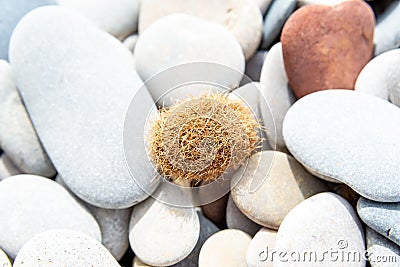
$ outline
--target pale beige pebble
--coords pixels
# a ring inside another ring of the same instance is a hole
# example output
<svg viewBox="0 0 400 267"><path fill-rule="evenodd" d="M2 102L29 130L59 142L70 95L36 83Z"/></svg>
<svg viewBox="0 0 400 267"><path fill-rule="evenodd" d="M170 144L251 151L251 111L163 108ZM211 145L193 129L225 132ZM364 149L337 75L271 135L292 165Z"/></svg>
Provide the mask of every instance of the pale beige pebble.
<svg viewBox="0 0 400 267"><path fill-rule="evenodd" d="M7 154L2 154L0 157L0 181L6 178L10 177L14 175L20 174L22 173L14 164L6 155Z"/></svg>
<svg viewBox="0 0 400 267"><path fill-rule="evenodd" d="M132 267L153 267L142 262L139 258L135 256L132 264Z"/></svg>
<svg viewBox="0 0 400 267"><path fill-rule="evenodd" d="M147 0L142 2L140 9L139 26L139 34L143 33L151 24L161 17L174 13L185 13L220 24L230 31L236 38L240 44L247 60L256 52L261 41L262 35L262 27L263 19L260 10L253 0L226 0L222 1L208 0Z"/></svg>
<svg viewBox="0 0 400 267"><path fill-rule="evenodd" d="M0 251L0 267L12 267L11 263L8 257L1 248Z"/></svg>
<svg viewBox="0 0 400 267"><path fill-rule="evenodd" d="M270 259L269 253L274 250L277 232L278 231L266 228L261 228L253 238L247 250L246 257L248 267L273 267L273 263Z"/></svg>
<svg viewBox="0 0 400 267"><path fill-rule="evenodd" d="M247 234L242 231L234 229L225 229L227 230L220 231L209 237L203 245L200 252L199 259L199 267L230 267L234 266L239 267L246 267L246 252L249 245L251 241L251 237Z"/></svg>

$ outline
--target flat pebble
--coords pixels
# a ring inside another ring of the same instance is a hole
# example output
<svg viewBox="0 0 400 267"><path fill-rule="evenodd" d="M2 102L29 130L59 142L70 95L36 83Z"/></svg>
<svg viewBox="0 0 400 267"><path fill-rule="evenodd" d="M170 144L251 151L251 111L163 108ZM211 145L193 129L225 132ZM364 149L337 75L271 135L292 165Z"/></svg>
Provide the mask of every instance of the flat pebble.
<svg viewBox="0 0 400 267"><path fill-rule="evenodd" d="M369 254L369 260L371 267L397 267L400 261L400 247L375 231L368 227L366 227L366 240L367 250Z"/></svg>
<svg viewBox="0 0 400 267"><path fill-rule="evenodd" d="M398 245L400 245L400 203L382 203L369 200L361 197L357 204L357 211L362 221L374 230L394 242Z"/></svg>
<svg viewBox="0 0 400 267"><path fill-rule="evenodd" d="M218 1L210 0L203 0L200 2L196 0L147 0L142 2L140 10L139 27L139 33L142 34L149 26L160 18L175 13L183 13L198 17L220 25L226 28L236 38L240 45L246 58L249 59L256 51L260 43L262 36L262 16L258 7L253 1L233 0ZM188 27L194 36L198 34L199 29L195 27ZM169 26L168 31L174 29ZM211 36L208 41L213 39Z"/></svg>
<svg viewBox="0 0 400 267"><path fill-rule="evenodd" d="M384 100L369 95L347 90L327 90L312 94L296 102L290 109L285 118L283 126L283 134L286 145L294 157L316 176L324 179L328 178L337 180L346 184L362 196L373 200L387 202L400 202L400 160L397 156L400 152L400 123L400 109Z"/></svg>
<svg viewBox="0 0 400 267"><path fill-rule="evenodd" d="M233 200L238 208L249 218L259 224L272 229L278 229L282 221L290 210L305 199L320 192L329 190L324 182L314 177L309 173L292 157L284 153L276 151L263 151L252 155L249 159L233 177L231 183L232 190L231 193Z"/></svg>
<svg viewBox="0 0 400 267"><path fill-rule="evenodd" d="M278 43L272 47L267 56L263 64L260 80L261 82L260 87L260 91L262 99L260 101L260 108L264 127L266 128L266 132L267 140L272 149L286 152L287 150L282 134L283 119L291 105L297 100L293 94L289 85L285 69L282 52L282 47L281 43Z"/></svg>
<svg viewBox="0 0 400 267"><path fill-rule="evenodd" d="M11 263L8 257L4 252L4 251L0 249L0 266L3 267L12 267Z"/></svg>
<svg viewBox="0 0 400 267"><path fill-rule="evenodd" d="M44 231L53 229L62 228L74 230L85 233L101 242L101 233L98 225L96 221L89 212L80 205L64 188L53 181L43 177L32 175L18 175L6 179L0 182L0 216L3 220L0 220L0 246L10 257L14 258L23 245L31 238L37 234Z"/></svg>
<svg viewBox="0 0 400 267"><path fill-rule="evenodd" d="M296 0L279 0L277 1L273 1L264 19L263 33L262 48L266 49L270 47L279 35L286 21L296 8Z"/></svg>
<svg viewBox="0 0 400 267"><path fill-rule="evenodd" d="M275 250L275 257L273 260L275 266L319 266L323 267L338 266L357 266L364 267L366 263L363 255L365 249L363 229L359 220L354 210L348 202L338 195L331 193L321 193L310 198L304 201L291 210L280 226L276 237ZM359 252L360 256L359 260L348 260L333 256L329 256L330 251L336 251L336 255L348 255L348 253ZM276 256L283 252L287 253L281 258ZM314 252L313 258L309 255L310 251ZM294 252L295 256L291 255L289 252ZM312 261L316 257L318 261ZM297 261L298 257L302 259Z"/></svg>
<svg viewBox="0 0 400 267"><path fill-rule="evenodd" d="M137 257L146 264L158 266L166 266L175 264L181 261L191 253L195 246L199 238L200 228L199 218L194 208L185 208L170 206L154 199L159 196L156 195L133 207L130 224L129 240L131 247ZM159 194L163 194L163 192L158 190ZM184 196L174 196L178 198Z"/></svg>
<svg viewBox="0 0 400 267"><path fill-rule="evenodd" d="M52 164L42 146L38 138L16 88L15 80L13 71L8 62L0 59L0 122L0 146L7 155L18 168L23 172L50 177L55 174L55 170Z"/></svg>
<svg viewBox="0 0 400 267"><path fill-rule="evenodd" d="M368 4L363 1L347 1L334 7L322 5L308 5L297 10L287 21L282 31L281 40L286 72L291 86L295 94L299 98L316 91L335 88L348 89L353 89L357 77L362 69L369 61L373 53L374 13Z"/></svg>
<svg viewBox="0 0 400 267"><path fill-rule="evenodd" d="M231 195L230 194L228 201L226 211L226 222L229 229L237 229L242 231L252 236L253 236L260 230L261 226L251 220L242 213L236 205L233 200Z"/></svg>
<svg viewBox="0 0 400 267"><path fill-rule="evenodd" d="M114 0L87 0L83 1L79 0L56 0L59 5L69 8L88 18L101 29L111 34L117 38L122 40L129 35L137 31L139 11L139 4L140 0L118 0L118 3Z"/></svg>
<svg viewBox="0 0 400 267"><path fill-rule="evenodd" d="M18 254L14 262L14 267L36 266L39 267L44 266L48 267L71 266L87 266L100 267L104 266L113 267L121 267L118 263L101 243L91 237L80 232L68 230L57 229L44 232L37 235L28 241L22 248Z"/></svg>
<svg viewBox="0 0 400 267"><path fill-rule="evenodd" d="M249 235L242 231L234 229L228 229L219 232L213 235L206 241L201 249L199 257L199 267L208 267L212 266L225 267L230 267L234 266L241 267L246 267L246 252L252 238Z"/></svg>
<svg viewBox="0 0 400 267"><path fill-rule="evenodd" d="M123 43L133 54L134 49L136 45L136 43L138 39L138 35L136 34L132 35L131 35L126 38L123 42Z"/></svg>
<svg viewBox="0 0 400 267"><path fill-rule="evenodd" d="M253 238L249 245L246 255L247 267L273 267L273 262L269 261L266 255L270 250L274 250L275 246L277 231L271 229L265 228L261 228Z"/></svg>
<svg viewBox="0 0 400 267"><path fill-rule="evenodd" d="M136 93L141 98L137 107L141 110L149 110L155 105L150 95L143 90L138 91L142 83L135 71L132 54L117 40L99 29L88 20L77 13L62 7L42 7L33 11L23 18L15 30L10 45L10 60L16 74L17 86L41 141L56 168L70 189L77 195L88 203L105 208L125 208L144 200L148 195L142 190L153 191L159 180L149 178L147 170L153 170L151 163L147 158L143 142L143 134L146 112L135 114L134 123L138 130L131 144L135 149L134 153L125 147L127 161L135 159L136 166L140 173L131 170L133 178L126 165L123 144L123 132L126 113L131 100Z"/></svg>
<svg viewBox="0 0 400 267"><path fill-rule="evenodd" d="M55 0L2 0L0 4L0 19L1 17L0 26L0 59L8 59L9 41L13 31L15 27L21 18L30 11L38 7L46 5L50 5L55 4Z"/></svg>
<svg viewBox="0 0 400 267"><path fill-rule="evenodd" d="M7 156L3 153L0 157L0 181L11 176L17 175L22 173Z"/></svg>
<svg viewBox="0 0 400 267"><path fill-rule="evenodd" d="M378 55L385 52L400 46L400 28L396 26L400 23L400 1L393 1L392 5L381 15L376 24L374 35L375 55Z"/></svg>

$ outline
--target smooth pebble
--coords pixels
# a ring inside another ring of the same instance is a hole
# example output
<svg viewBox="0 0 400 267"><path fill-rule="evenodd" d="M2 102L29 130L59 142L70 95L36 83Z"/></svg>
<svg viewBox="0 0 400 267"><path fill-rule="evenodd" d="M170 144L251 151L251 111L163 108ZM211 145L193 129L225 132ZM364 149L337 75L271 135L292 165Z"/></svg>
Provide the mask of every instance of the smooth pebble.
<svg viewBox="0 0 400 267"><path fill-rule="evenodd" d="M8 257L4 252L4 251L0 249L0 266L3 267L12 267L11 263Z"/></svg>
<svg viewBox="0 0 400 267"><path fill-rule="evenodd" d="M376 23L375 32L374 31L375 56L395 48L400 48L400 29L398 26L400 22L400 1L393 1L392 5L381 15Z"/></svg>
<svg viewBox="0 0 400 267"><path fill-rule="evenodd" d="M265 256L270 250L274 250L277 232L278 231L266 228L261 228L253 238L248 247L246 255L247 267L273 267L273 262L269 261Z"/></svg>
<svg viewBox="0 0 400 267"><path fill-rule="evenodd" d="M138 39L138 35L136 34L132 35L131 35L126 38L123 42L123 43L128 49L129 50L133 53L136 44Z"/></svg>
<svg viewBox="0 0 400 267"><path fill-rule="evenodd" d="M0 181L4 179L12 176L17 175L22 173L7 156L3 153L0 157Z"/></svg>
<svg viewBox="0 0 400 267"><path fill-rule="evenodd" d="M400 247L375 231L368 227L366 227L366 240L367 250L369 254L369 260L371 267L397 267L400 261Z"/></svg>
<svg viewBox="0 0 400 267"><path fill-rule="evenodd" d="M259 82L260 80L261 72L264 61L268 53L268 51L264 50L260 50L255 53L246 63L246 67L245 74L251 81L255 82Z"/></svg>
<svg viewBox="0 0 400 267"><path fill-rule="evenodd" d="M253 236L263 227L251 220L245 215L241 212L234 202L231 195L230 195L228 199L228 201L226 211L226 223L228 228L231 229L235 229L240 230L250 235L251 236Z"/></svg>

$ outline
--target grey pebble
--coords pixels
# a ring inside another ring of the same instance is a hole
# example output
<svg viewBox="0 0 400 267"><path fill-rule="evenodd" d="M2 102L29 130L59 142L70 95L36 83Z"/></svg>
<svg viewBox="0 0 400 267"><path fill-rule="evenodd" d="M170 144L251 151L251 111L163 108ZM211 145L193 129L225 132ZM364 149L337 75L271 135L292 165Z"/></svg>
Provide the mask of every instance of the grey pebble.
<svg viewBox="0 0 400 267"><path fill-rule="evenodd" d="M260 50L255 53L246 63L245 75L246 75L254 82L259 82L264 61L268 53L268 51L264 50Z"/></svg>
<svg viewBox="0 0 400 267"><path fill-rule="evenodd" d="M400 22L400 1L393 1L392 5L385 11L377 21L374 33L375 56L385 52L392 49L400 47L400 29L398 26Z"/></svg>
<svg viewBox="0 0 400 267"><path fill-rule="evenodd" d="M22 173L7 156L3 153L0 157L0 181L4 179L12 176L17 175Z"/></svg>
<svg viewBox="0 0 400 267"><path fill-rule="evenodd" d="M370 228L371 227L366 227L366 240L367 250L369 254L369 260L371 267L397 267L400 262L400 247L375 231Z"/></svg>

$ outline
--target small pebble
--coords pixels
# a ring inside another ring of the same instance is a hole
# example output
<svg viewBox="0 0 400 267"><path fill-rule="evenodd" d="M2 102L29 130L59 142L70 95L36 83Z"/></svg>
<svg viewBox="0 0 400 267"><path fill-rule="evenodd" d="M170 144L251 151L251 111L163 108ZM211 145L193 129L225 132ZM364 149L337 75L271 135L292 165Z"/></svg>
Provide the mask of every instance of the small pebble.
<svg viewBox="0 0 400 267"><path fill-rule="evenodd" d="M366 226L366 240L367 250L369 254L369 262L372 267L398 267L400 260L400 247L383 236L379 234L370 228Z"/></svg>
<svg viewBox="0 0 400 267"><path fill-rule="evenodd" d="M323 5L334 6L342 3L348 0L297 0L299 6L312 5L316 4Z"/></svg>
<svg viewBox="0 0 400 267"><path fill-rule="evenodd" d="M256 52L246 63L246 67L245 74L251 81L255 82L259 82L260 80L262 67L265 59L268 53L269 52L265 50L261 50Z"/></svg>
<svg viewBox="0 0 400 267"><path fill-rule="evenodd" d="M250 236L254 236L262 227L245 216L239 209L234 202L231 195L230 195L228 199L228 201L226 211L226 222L229 229L237 229L242 231L250 235Z"/></svg>
<svg viewBox="0 0 400 267"><path fill-rule="evenodd" d="M126 38L123 42L124 45L133 53L136 44L138 39L138 35L136 34L132 35L131 35Z"/></svg>
<svg viewBox="0 0 400 267"><path fill-rule="evenodd" d="M215 201L205 205L201 206L202 213L205 214L203 215L220 228L226 228L226 209L229 195L227 194Z"/></svg>
<svg viewBox="0 0 400 267"><path fill-rule="evenodd" d="M22 173L7 156L3 153L0 157L0 181L4 179L12 176L17 175Z"/></svg>
<svg viewBox="0 0 400 267"><path fill-rule="evenodd" d="M374 35L375 52L375 56L395 48L400 48L400 29L398 26L400 22L400 1L393 1L392 5L388 8L386 10L379 18L376 24Z"/></svg>
<svg viewBox="0 0 400 267"><path fill-rule="evenodd" d="M269 261L264 258L266 253L270 250L274 250L275 246L277 231L271 229L265 228L261 228L253 238L247 250L246 257L247 267L273 267L273 262Z"/></svg>

